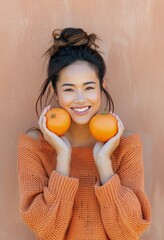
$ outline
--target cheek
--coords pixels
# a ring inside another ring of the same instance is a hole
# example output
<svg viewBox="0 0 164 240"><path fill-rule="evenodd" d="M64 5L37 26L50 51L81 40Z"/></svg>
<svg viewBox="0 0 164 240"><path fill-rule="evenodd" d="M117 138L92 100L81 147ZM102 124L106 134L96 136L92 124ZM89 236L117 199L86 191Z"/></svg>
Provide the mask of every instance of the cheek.
<svg viewBox="0 0 164 240"><path fill-rule="evenodd" d="M101 102L101 95L99 91L95 93L92 95L92 97L93 101L98 102L96 103Z"/></svg>
<svg viewBox="0 0 164 240"><path fill-rule="evenodd" d="M64 107L70 103L72 99L71 96L60 96L59 99L59 105L62 107Z"/></svg>
<svg viewBox="0 0 164 240"><path fill-rule="evenodd" d="M102 103L102 94L99 92L97 100L98 104L98 108L100 108Z"/></svg>

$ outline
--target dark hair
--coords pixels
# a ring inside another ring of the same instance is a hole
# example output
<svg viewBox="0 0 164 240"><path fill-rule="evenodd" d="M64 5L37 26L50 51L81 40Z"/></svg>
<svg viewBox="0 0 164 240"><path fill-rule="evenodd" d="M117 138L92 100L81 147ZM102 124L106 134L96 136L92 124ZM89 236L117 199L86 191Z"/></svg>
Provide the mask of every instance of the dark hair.
<svg viewBox="0 0 164 240"><path fill-rule="evenodd" d="M88 63L95 70L100 82L100 88L105 94L107 100L106 104L106 108L108 104L109 110L110 111L114 112L114 104L112 99L109 93L103 86L103 82L106 71L106 66L104 61L101 55L101 51L98 50L99 46L94 42L97 40L102 40L98 36L93 33L89 35L81 28L64 28L63 30L55 29L52 33L54 43L44 54L43 56L47 55L49 59L48 63L47 72L48 77L44 82L41 88L39 97L36 102L35 107L36 113L39 119L38 109L38 105L39 101L41 110L47 105L55 106L54 98L54 94L56 94L56 84L59 79L59 72L65 67L77 61L84 61ZM50 83L51 83L53 87L54 93L52 97L50 97ZM46 98L44 104L43 101L44 97ZM49 101L48 103L48 98L50 98ZM47 95L45 94L47 91Z"/></svg>

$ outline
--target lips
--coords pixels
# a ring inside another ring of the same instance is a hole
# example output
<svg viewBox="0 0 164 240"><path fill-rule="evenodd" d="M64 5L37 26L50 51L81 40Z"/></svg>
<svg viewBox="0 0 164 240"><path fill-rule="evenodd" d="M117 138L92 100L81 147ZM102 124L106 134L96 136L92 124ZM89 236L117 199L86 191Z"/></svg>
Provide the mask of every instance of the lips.
<svg viewBox="0 0 164 240"><path fill-rule="evenodd" d="M72 110L76 112L81 113L85 112L90 109L91 106L84 106L82 107L75 107L71 108Z"/></svg>

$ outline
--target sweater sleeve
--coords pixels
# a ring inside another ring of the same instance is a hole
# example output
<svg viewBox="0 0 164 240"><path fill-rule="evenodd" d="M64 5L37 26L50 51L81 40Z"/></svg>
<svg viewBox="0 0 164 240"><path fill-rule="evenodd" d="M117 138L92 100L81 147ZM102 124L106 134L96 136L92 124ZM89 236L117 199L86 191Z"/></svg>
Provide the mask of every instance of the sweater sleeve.
<svg viewBox="0 0 164 240"><path fill-rule="evenodd" d="M75 195L78 189L79 179L73 178L59 174L57 171L53 170L48 178L47 174L37 153L38 149L34 149L28 146L18 145L17 153L18 155L18 161L17 165L18 173L18 178L20 194L20 213L23 219L28 226L36 235L40 240L62 240L64 237L70 222L72 215L74 201Z"/></svg>
<svg viewBox="0 0 164 240"><path fill-rule="evenodd" d="M136 145L131 145L129 149L126 153L123 158L120 166L118 172L113 175L104 185L100 186L97 184L94 186L96 195L100 206L101 215L105 230L110 239L115 239L120 240L129 239L134 240L139 239L140 236L148 226L150 224L151 214L151 209L149 201L144 191L144 171L142 155L142 145L140 141L137 141Z"/></svg>

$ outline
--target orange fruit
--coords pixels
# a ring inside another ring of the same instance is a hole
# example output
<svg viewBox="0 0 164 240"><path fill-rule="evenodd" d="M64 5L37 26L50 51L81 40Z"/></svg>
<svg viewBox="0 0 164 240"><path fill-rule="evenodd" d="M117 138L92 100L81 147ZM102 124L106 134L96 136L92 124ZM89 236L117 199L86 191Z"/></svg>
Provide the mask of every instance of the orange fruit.
<svg viewBox="0 0 164 240"><path fill-rule="evenodd" d="M111 138L116 135L118 131L118 127L117 123L119 122L117 120L112 114L108 113L101 113L96 115L90 120L89 124L89 128L90 132L95 139L101 142L105 142L109 140Z"/></svg>
<svg viewBox="0 0 164 240"><path fill-rule="evenodd" d="M59 136L65 135L64 134L69 128L71 123L71 119L69 114L65 109L61 108L53 108L49 110L48 110L46 114L45 113L46 119L46 125L49 130Z"/></svg>

